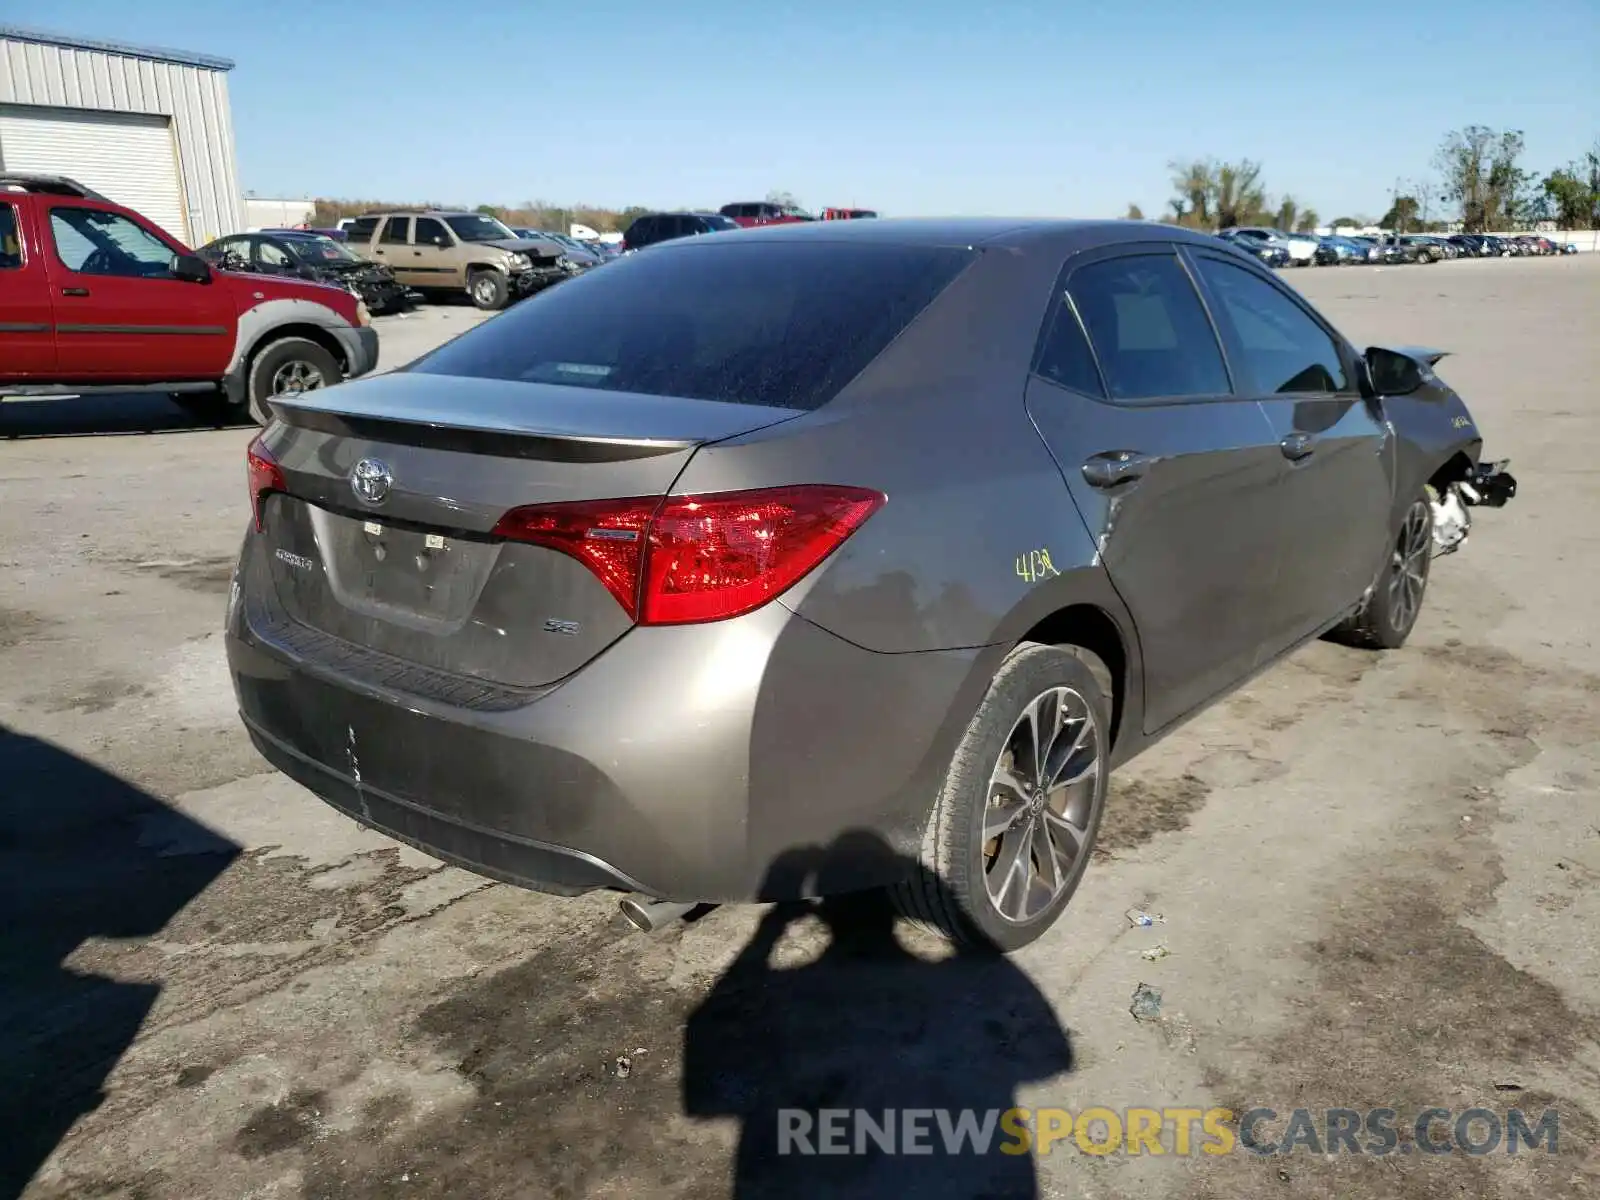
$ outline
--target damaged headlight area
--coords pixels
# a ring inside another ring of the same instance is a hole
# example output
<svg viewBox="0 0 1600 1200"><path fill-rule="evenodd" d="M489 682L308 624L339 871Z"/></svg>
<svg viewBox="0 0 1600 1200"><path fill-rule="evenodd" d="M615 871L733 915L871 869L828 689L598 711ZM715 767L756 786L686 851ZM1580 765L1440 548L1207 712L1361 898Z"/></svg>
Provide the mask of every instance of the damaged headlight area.
<svg viewBox="0 0 1600 1200"><path fill-rule="evenodd" d="M1451 553L1460 548L1470 533L1472 518L1469 509L1477 506L1497 508L1504 507L1517 493L1517 480L1507 469L1509 460L1502 460L1493 463L1476 465L1465 478L1452 481L1442 491L1431 485L1427 490L1433 521L1433 540L1437 554Z"/></svg>

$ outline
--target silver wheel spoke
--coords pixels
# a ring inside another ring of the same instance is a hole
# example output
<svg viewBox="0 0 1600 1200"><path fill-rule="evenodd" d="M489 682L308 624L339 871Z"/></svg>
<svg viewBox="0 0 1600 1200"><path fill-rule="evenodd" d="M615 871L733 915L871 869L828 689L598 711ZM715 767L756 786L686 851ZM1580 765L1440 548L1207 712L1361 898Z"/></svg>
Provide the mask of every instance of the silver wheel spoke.
<svg viewBox="0 0 1600 1200"><path fill-rule="evenodd" d="M1026 822L1021 826L1011 829L1001 839L1000 847L992 871L999 885L991 890L991 896L1002 914L1016 920L1025 914L1028 898L1029 852L1032 840L1032 822Z"/></svg>
<svg viewBox="0 0 1600 1200"><path fill-rule="evenodd" d="M1014 802L990 803L985 811L983 838L985 842L1003 835L1016 823L1018 817L1025 811L1027 806L1024 801L1019 800Z"/></svg>
<svg viewBox="0 0 1600 1200"><path fill-rule="evenodd" d="M1032 854L1035 869L1030 884L1035 880L1045 889L1045 903L1061 888L1064 876L1056 845L1052 837L1049 820L1040 820L1035 823L1032 838Z"/></svg>
<svg viewBox="0 0 1600 1200"><path fill-rule="evenodd" d="M1044 815L1046 824L1050 826L1053 842L1061 851L1069 862L1075 862L1081 853L1086 831L1081 829L1069 819L1047 808Z"/></svg>

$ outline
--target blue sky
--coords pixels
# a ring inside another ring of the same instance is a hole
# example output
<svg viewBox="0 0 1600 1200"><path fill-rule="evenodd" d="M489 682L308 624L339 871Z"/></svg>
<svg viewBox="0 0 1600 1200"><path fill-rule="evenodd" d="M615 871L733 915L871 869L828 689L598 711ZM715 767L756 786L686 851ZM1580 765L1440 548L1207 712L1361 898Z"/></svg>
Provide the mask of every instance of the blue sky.
<svg viewBox="0 0 1600 1200"><path fill-rule="evenodd" d="M747 6L615 0L531 3L254 4L165 0L5 0L5 20L30 27L210 53L237 61L229 80L243 187L258 194L436 201L713 207L785 188L809 206L864 205L892 214L1121 215L1130 200L1154 216L1171 196L1166 163L1176 157L1256 158L1272 196L1289 193L1324 216L1383 213L1396 180L1426 176L1441 135L1471 122L1525 131L1528 166L1542 172L1573 159L1600 136L1600 4L1593 0L1526 0L1512 7L1470 0L1302 5L1241 0L1222 6L1154 0L1118 5L1080 0L952 4L947 0L823 4L762 0Z"/></svg>

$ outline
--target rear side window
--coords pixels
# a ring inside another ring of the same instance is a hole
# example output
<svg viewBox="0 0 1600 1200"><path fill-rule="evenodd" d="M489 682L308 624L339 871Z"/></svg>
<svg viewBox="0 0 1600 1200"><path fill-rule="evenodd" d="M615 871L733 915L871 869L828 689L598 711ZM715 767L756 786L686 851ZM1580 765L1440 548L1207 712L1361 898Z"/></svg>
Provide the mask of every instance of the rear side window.
<svg viewBox="0 0 1600 1200"><path fill-rule="evenodd" d="M629 258L547 290L449 343L411 368L421 373L545 383L594 389L811 410L828 402L896 338L977 255L972 249L842 244L784 245L708 237Z"/></svg>
<svg viewBox="0 0 1600 1200"><path fill-rule="evenodd" d="M363 217L355 219L347 233L351 240L369 241L379 222L380 218L374 217Z"/></svg>
<svg viewBox="0 0 1600 1200"><path fill-rule="evenodd" d="M1093 356L1077 315L1068 301L1064 298L1056 307L1055 315L1041 347L1036 372L1045 378L1064 387L1095 397L1104 397L1104 392Z"/></svg>
<svg viewBox="0 0 1600 1200"><path fill-rule="evenodd" d="M409 236L411 217L389 217L385 226L380 241L384 244L407 244Z"/></svg>
<svg viewBox="0 0 1600 1200"><path fill-rule="evenodd" d="M1084 266L1073 273L1067 289L1083 321L1111 398L1123 400L1228 394L1231 390L1221 350L1209 320L1190 279L1173 254L1117 257Z"/></svg>
<svg viewBox="0 0 1600 1200"><path fill-rule="evenodd" d="M1236 335L1242 351L1248 383L1257 394L1304 393L1337 393L1347 390L1348 380L1336 343L1302 308L1276 287L1243 268L1206 257L1198 257L1198 269Z"/></svg>
<svg viewBox="0 0 1600 1200"><path fill-rule="evenodd" d="M642 217L635 220L629 227L625 234L625 240L632 246L642 246L652 239L656 225L656 218L650 217Z"/></svg>

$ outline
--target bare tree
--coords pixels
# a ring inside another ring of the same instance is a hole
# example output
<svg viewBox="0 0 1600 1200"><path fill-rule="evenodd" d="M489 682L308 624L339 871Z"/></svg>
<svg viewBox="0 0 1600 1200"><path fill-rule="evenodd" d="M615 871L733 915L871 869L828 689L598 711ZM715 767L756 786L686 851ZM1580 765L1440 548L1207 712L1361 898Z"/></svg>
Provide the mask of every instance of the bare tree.
<svg viewBox="0 0 1600 1200"><path fill-rule="evenodd" d="M1264 191L1260 184L1261 165L1246 158L1234 163L1225 163L1216 168L1213 206L1218 227L1222 228L1255 222L1262 216L1266 207Z"/></svg>
<svg viewBox="0 0 1600 1200"><path fill-rule="evenodd" d="M1459 206L1464 227L1468 232L1480 232L1519 220L1530 176L1517 165L1525 147L1522 132L1513 130L1497 131L1485 126L1472 125L1446 135L1435 156L1435 165L1443 178L1445 196Z"/></svg>
<svg viewBox="0 0 1600 1200"><path fill-rule="evenodd" d="M1124 219L1133 220L1145 220L1141 207L1135 203L1129 203Z"/></svg>
<svg viewBox="0 0 1600 1200"><path fill-rule="evenodd" d="M786 190L775 189L768 192L765 198L767 202L786 207L800 207L799 203L794 194Z"/></svg>

